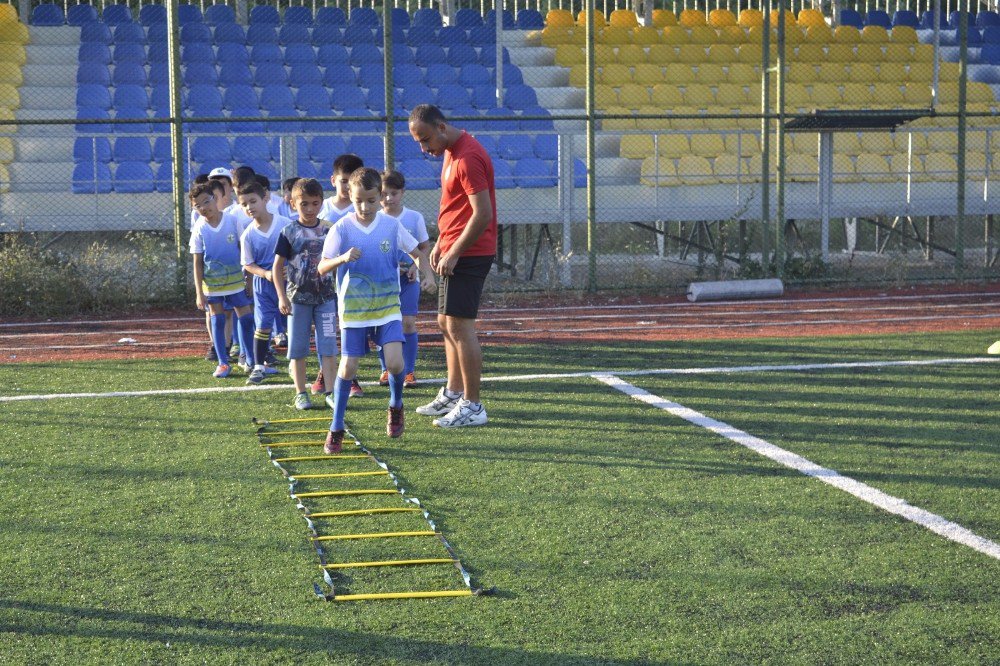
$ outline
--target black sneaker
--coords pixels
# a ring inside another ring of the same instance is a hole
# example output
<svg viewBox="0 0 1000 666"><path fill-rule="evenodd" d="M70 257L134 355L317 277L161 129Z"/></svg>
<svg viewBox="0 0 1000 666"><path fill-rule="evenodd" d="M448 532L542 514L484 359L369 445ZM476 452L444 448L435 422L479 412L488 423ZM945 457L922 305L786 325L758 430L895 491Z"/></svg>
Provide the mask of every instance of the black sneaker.
<svg viewBox="0 0 1000 666"><path fill-rule="evenodd" d="M218 358L214 345L209 347L205 354L205 360L212 362L218 362Z"/></svg>

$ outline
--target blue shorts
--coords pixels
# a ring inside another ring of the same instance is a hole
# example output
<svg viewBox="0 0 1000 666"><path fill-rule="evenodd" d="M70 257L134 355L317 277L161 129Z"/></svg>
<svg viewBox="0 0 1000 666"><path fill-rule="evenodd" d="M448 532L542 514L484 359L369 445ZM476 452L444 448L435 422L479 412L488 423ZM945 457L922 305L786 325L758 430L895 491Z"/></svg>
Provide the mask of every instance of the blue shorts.
<svg viewBox="0 0 1000 666"><path fill-rule="evenodd" d="M223 296L206 296L206 304L222 304L225 310L244 307L252 305L252 299L242 290L235 293Z"/></svg>
<svg viewBox="0 0 1000 666"><path fill-rule="evenodd" d="M404 336L402 330L402 323L399 319L376 327L358 328L342 328L341 333L341 356L362 357L368 353L369 346L368 341L370 336L377 346L383 346L392 342L404 343Z"/></svg>
<svg viewBox="0 0 1000 666"><path fill-rule="evenodd" d="M288 320L288 332L289 338L287 359L300 359L308 356L311 327L315 325L316 348L319 355L326 357L335 357L337 353L336 335L337 331L337 299L316 305L291 303L292 312Z"/></svg>
<svg viewBox="0 0 1000 666"><path fill-rule="evenodd" d="M275 319L279 314L277 293L273 284L255 276L253 290L254 312L255 329L271 329Z"/></svg>
<svg viewBox="0 0 1000 666"><path fill-rule="evenodd" d="M401 275L400 280L401 284L400 299L401 314L407 316L415 316L418 314L420 293L420 282L415 280L413 281L408 281L405 275Z"/></svg>

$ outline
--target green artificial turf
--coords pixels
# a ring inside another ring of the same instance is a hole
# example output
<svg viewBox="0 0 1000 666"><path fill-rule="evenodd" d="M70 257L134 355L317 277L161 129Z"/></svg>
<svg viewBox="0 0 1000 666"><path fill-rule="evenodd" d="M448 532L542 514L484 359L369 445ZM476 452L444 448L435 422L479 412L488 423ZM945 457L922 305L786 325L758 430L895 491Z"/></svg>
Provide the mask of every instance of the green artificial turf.
<svg viewBox="0 0 1000 666"><path fill-rule="evenodd" d="M486 428L441 431L411 410L436 392L436 383L407 392L407 433L401 441L384 437L386 389L373 387L347 409L350 428L424 504L477 582L496 593L479 598L325 603L311 593L321 577L304 522L288 495L288 485L258 445L249 417L295 418L290 390L2 403L0 515L0 661L23 663L137 662L430 664L725 663L991 663L1000 659L1000 563L586 378L487 381L483 390L491 422ZM992 540L1000 540L998 365L992 364L625 378L635 384L948 518ZM988 333L555 346L486 347L488 375L978 356L998 334ZM212 381L209 363L194 360L6 365L4 394L240 386L243 380ZM338 593L463 588L460 576L449 565L337 573ZM444 549L436 539L406 538L328 545L330 561L442 556ZM317 520L323 534L426 529L422 517L407 515ZM344 460L288 464L298 474L379 469L367 460ZM384 477L302 481L300 490L393 487ZM397 495L379 499L315 499L311 511L403 505ZM440 376L440 351L430 347L421 358L422 377ZM275 455L317 454L318 449L283 449ZM322 429L324 424L302 423L287 429Z"/></svg>

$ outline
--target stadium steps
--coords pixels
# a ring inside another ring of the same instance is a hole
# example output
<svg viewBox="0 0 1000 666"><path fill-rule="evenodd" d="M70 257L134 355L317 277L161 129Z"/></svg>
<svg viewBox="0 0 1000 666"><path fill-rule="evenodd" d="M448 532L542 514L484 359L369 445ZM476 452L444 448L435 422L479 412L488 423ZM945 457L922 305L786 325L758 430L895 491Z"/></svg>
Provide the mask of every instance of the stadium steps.
<svg viewBox="0 0 1000 666"><path fill-rule="evenodd" d="M71 154L68 150L65 156L61 155L57 157L65 157L68 161L54 161L57 156L51 156L49 160L44 162L30 162L20 159L9 166L9 171L13 190L20 192L65 192L71 185L71 178L74 167ZM50 154L53 147L50 142Z"/></svg>

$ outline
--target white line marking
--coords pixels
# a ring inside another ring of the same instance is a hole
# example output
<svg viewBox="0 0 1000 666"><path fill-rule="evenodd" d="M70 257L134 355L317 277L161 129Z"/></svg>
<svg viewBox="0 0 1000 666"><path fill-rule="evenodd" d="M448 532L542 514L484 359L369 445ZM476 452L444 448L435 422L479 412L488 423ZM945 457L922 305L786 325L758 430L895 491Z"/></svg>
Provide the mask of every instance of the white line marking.
<svg viewBox="0 0 1000 666"><path fill-rule="evenodd" d="M595 374L594 378L639 401L662 410L719 435L751 450L784 466L833 486L885 511L902 517L948 539L1000 560L1000 545L938 515L909 504L905 501L828 468L822 467L805 458L701 413L672 401L656 396L613 375Z"/></svg>
<svg viewBox="0 0 1000 666"><path fill-rule="evenodd" d="M973 357L894 361L844 362L822 364L770 365L688 368L598 371L598 375L612 373L618 376L730 374L757 372L792 372L818 370L854 369L909 366L959 365L1000 362L1000 357ZM96 393L73 393L0 396L0 402L39 401L59 399L138 397L165 395L242 392L258 390L294 389L291 383L233 387L223 386L186 389L173 389ZM495 376L482 378L483 382L496 382L593 377L596 371L591 370L583 372ZM420 384L444 384L445 378L420 378ZM375 381L363 381L362 385L376 385Z"/></svg>

